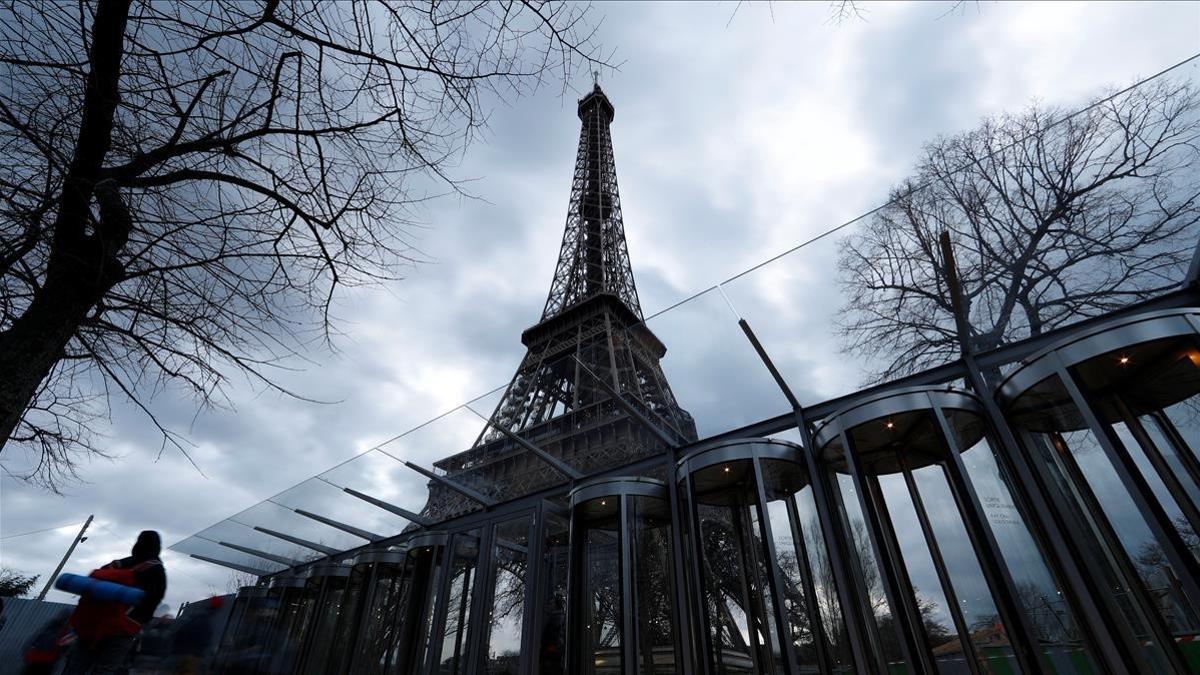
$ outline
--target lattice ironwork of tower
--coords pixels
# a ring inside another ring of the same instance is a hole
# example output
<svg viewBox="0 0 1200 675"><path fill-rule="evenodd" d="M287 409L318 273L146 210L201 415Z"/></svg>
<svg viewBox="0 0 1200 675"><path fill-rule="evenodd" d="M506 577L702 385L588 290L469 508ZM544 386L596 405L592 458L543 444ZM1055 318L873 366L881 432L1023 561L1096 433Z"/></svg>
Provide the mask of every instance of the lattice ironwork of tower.
<svg viewBox="0 0 1200 675"><path fill-rule="evenodd" d="M638 412L683 442L697 438L693 418L677 403L660 365L667 348L644 324L625 239L610 130L616 110L598 84L577 104L581 130L563 241L550 290L540 321L520 336L528 351L474 446L434 464L449 478L503 501L561 481L563 477L547 463L515 442L505 431L516 434L584 474L620 465L662 450L661 441L634 420L596 380L600 378ZM471 509L471 502L433 481L425 514L439 519Z"/></svg>

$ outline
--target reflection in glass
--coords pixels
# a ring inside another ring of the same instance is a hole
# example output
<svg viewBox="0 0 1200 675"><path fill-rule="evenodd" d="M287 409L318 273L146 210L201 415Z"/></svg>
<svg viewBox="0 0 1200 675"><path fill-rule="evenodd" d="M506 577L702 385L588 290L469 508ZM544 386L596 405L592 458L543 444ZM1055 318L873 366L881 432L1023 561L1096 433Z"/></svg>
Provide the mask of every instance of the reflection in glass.
<svg viewBox="0 0 1200 675"><path fill-rule="evenodd" d="M566 671L566 657L565 642L567 626L567 589L569 553L568 524L563 518L546 513L543 541L541 577L543 605L542 610L542 624L538 629L538 648L537 675L563 675Z"/></svg>
<svg viewBox="0 0 1200 675"><path fill-rule="evenodd" d="M440 664L438 671L442 675L459 675L466 671L467 652L472 604L477 585L479 546L479 530L472 531L454 536L452 552L448 560L449 588L443 613L443 638L439 656Z"/></svg>
<svg viewBox="0 0 1200 675"><path fill-rule="evenodd" d="M672 588L670 550L671 521L667 504L661 500L643 496L627 497L630 521L632 573L635 584L638 650L637 671L644 674L675 672L672 604L671 596Z"/></svg>
<svg viewBox="0 0 1200 675"><path fill-rule="evenodd" d="M911 587L924 632L940 673L950 672L963 666L964 650L954 625L954 620L927 542L922 533L922 528L912 496L907 489L904 475L891 474L877 478L886 506L886 514L880 514L890 519L892 529L897 537L905 574Z"/></svg>
<svg viewBox="0 0 1200 675"><path fill-rule="evenodd" d="M707 657L714 672L720 675L728 673L782 673L783 659L773 614L773 602L766 575L767 557L758 516L758 492L755 484L752 460L743 459L714 465L695 471L690 477L695 522L698 526L701 570L702 598L708 632Z"/></svg>
<svg viewBox="0 0 1200 675"><path fill-rule="evenodd" d="M1075 486L1082 500L1102 513L1124 552L1133 561L1133 569L1155 601L1155 605L1171 631L1177 633L1194 633L1197 629L1196 616L1179 588L1175 571L1166 559L1161 545L1139 513L1130 496L1124 489L1115 469L1102 452L1095 437L1089 430L1046 434L1046 440L1083 480L1084 484Z"/></svg>
<svg viewBox="0 0 1200 675"><path fill-rule="evenodd" d="M581 643L578 650L573 650L577 659L572 672L584 674L621 672L622 620L620 577L620 497L613 497L587 503L588 510L576 509L577 527L581 537L581 546L579 568L581 572L577 588L583 605L572 604L582 610L579 619L582 625L580 632Z"/></svg>
<svg viewBox="0 0 1200 675"><path fill-rule="evenodd" d="M371 575L364 575L366 585L365 589L356 651L352 656L353 662L351 672L357 675L382 675L387 672L398 656L401 638L398 631L398 623L411 586L403 564L380 562L362 569L371 569Z"/></svg>
<svg viewBox="0 0 1200 675"><path fill-rule="evenodd" d="M265 672L274 675L290 675L296 665L312 620L317 599L319 587L314 584L306 584L302 586L283 588L279 615L272 630L264 658L266 659Z"/></svg>
<svg viewBox="0 0 1200 675"><path fill-rule="evenodd" d="M330 657L331 651L335 637L335 630L338 625L347 588L347 576L329 576L324 578L317 605L314 611L313 625L311 629L311 635L305 639L306 654L299 672L305 675L315 675L330 672L331 668L327 661Z"/></svg>
<svg viewBox="0 0 1200 675"><path fill-rule="evenodd" d="M490 611L483 624L488 632L485 671L488 675L516 675L520 665L520 651L526 604L526 584L528 565L528 541L529 519L525 517L494 525L493 562L494 567L493 596Z"/></svg>
<svg viewBox="0 0 1200 675"><path fill-rule="evenodd" d="M795 494L793 519L802 535L796 544L801 545L811 573L815 601L823 634L832 663L832 668L838 673L853 672L853 661L834 573L818 515L812 488L811 484ZM772 512L772 527L778 531L777 520Z"/></svg>
<svg viewBox="0 0 1200 675"><path fill-rule="evenodd" d="M880 567L866 524L852 476L837 472L836 477L838 489L836 494L842 513L842 521L845 526L844 534L849 542L852 555L858 563L859 579L870 614L874 616L878 642L889 671L908 672L898 631L899 627L894 620L891 606L887 598L880 572Z"/></svg>
<svg viewBox="0 0 1200 675"><path fill-rule="evenodd" d="M1072 612L1058 583L1049 569L1026 525L1024 517L1013 500L1007 474L1003 473L986 438L980 438L976 444L962 454L963 462L981 503L990 528L1016 587L1017 598L1033 631L1043 657L1043 666L1051 673L1091 673L1095 670Z"/></svg>

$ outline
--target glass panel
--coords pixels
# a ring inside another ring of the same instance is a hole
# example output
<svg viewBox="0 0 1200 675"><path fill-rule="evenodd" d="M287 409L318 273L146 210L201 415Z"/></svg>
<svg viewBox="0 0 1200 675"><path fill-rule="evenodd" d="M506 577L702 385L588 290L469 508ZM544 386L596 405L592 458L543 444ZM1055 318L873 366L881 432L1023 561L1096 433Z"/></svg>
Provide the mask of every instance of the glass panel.
<svg viewBox="0 0 1200 675"><path fill-rule="evenodd" d="M950 488L944 469L940 466L929 466L914 471L913 476L938 547L942 556L965 624L979 661L986 671L997 669L1007 672L1017 672L1018 668L1006 628L1000 619L998 611Z"/></svg>
<svg viewBox="0 0 1200 675"><path fill-rule="evenodd" d="M528 567L528 534L530 518L525 517L495 525L494 530L493 559L495 568L492 605L485 624L489 631L485 672L489 675L514 675L519 671L522 633L525 615L526 584Z"/></svg>
<svg viewBox="0 0 1200 675"><path fill-rule="evenodd" d="M1141 416L1140 422L1175 477L1184 489L1186 496L1196 508L1200 508L1200 484L1192 470L1196 467L1194 454L1187 448L1172 442L1172 438L1183 440L1181 435L1168 418L1160 414ZM1190 546L1196 547L1194 533L1189 541Z"/></svg>
<svg viewBox="0 0 1200 675"><path fill-rule="evenodd" d="M622 616L620 556L620 497L610 497L587 502L588 514L580 513L582 507L577 507L578 527L582 536L580 556L582 612L580 616L582 638L580 648L576 653L579 660L576 671L582 673L620 673L622 664Z"/></svg>
<svg viewBox="0 0 1200 675"><path fill-rule="evenodd" d="M541 584L542 602L542 624L538 629L538 646L537 672L541 675L563 675L566 671L565 635L567 623L566 608L568 565L569 560L568 523L563 519L547 513L545 520L545 531L543 539Z"/></svg>
<svg viewBox="0 0 1200 675"><path fill-rule="evenodd" d="M816 632L809 615L811 598L807 597L805 579L808 571L803 568L807 563L793 534L799 530L799 523L793 522L791 496L802 489L807 489L807 478L802 468L794 463L777 460L765 459L760 460L772 537L780 575L781 595L787 627L787 637L792 643L802 671L810 671L818 666L817 647L815 637Z"/></svg>
<svg viewBox="0 0 1200 675"><path fill-rule="evenodd" d="M628 501L630 514L632 558L638 631L638 673L676 673L675 664L672 592L674 587L672 581L670 547L671 525L669 507L662 500L645 497L630 497Z"/></svg>
<svg viewBox="0 0 1200 675"><path fill-rule="evenodd" d="M716 673L775 673L781 668L775 624L765 566L766 557L757 512L758 501L752 463L746 459L712 466L696 472L690 477L699 528L699 541L702 564L704 610L707 614L709 633L709 657Z"/></svg>
<svg viewBox="0 0 1200 675"><path fill-rule="evenodd" d="M1197 546L1197 538L1175 497L1153 465L1143 448L1137 441L1132 430L1125 422L1116 422L1111 425L1121 445L1134 462L1159 503L1184 541L1189 543L1193 555L1200 557L1200 546ZM1150 450L1158 451L1158 445ZM1153 438L1147 439L1153 444ZM1180 496L1186 499L1186 494Z"/></svg>
<svg viewBox="0 0 1200 675"><path fill-rule="evenodd" d="M266 655L267 661L266 672L281 675L290 674L296 664L311 622L317 599L318 587L311 584L305 587L283 589L280 615L277 622L277 629L269 644Z"/></svg>
<svg viewBox="0 0 1200 675"><path fill-rule="evenodd" d="M838 673L853 672L853 660L848 640L835 578L816 505L812 487L807 486L795 495L795 507L796 519L803 536L803 544L812 575L816 601L829 653Z"/></svg>
<svg viewBox="0 0 1200 675"><path fill-rule="evenodd" d="M480 530L455 535L451 555L449 559L449 587L444 614L444 630L440 656L440 666L437 672L443 675L458 675L466 671L469 641L471 609L477 585Z"/></svg>
<svg viewBox="0 0 1200 675"><path fill-rule="evenodd" d="M1115 470L1108 461L1094 435L1089 431L1082 430L1051 435L1051 441L1071 455L1093 494L1104 497L1095 500L1115 531L1121 544L1134 563L1134 567L1147 589L1156 600L1159 610L1172 632L1194 632L1197 620L1177 586L1175 572L1165 558L1161 545L1153 535L1124 488Z"/></svg>
<svg viewBox="0 0 1200 675"><path fill-rule="evenodd" d="M403 675L419 671L431 658L433 630L433 615L443 575L443 560L446 554L442 547L436 546L429 552L418 552L414 561L413 602L402 625L404 629L404 638L396 667L393 672ZM423 587L423 599L417 601ZM411 640L412 648L408 647Z"/></svg>
<svg viewBox="0 0 1200 675"><path fill-rule="evenodd" d="M930 551L922 532L916 509L903 476L898 474L878 477L884 500L899 546L903 564L914 593L917 610L920 614L926 636L940 673L951 673L962 667L964 655L963 647L955 629L952 615L938 577Z"/></svg>
<svg viewBox="0 0 1200 675"><path fill-rule="evenodd" d="M1002 473L992 449L986 440L982 438L962 455L963 462L982 505L994 538L1016 587L1017 596L1041 649L1043 666L1048 672L1089 674L1097 671L1086 649L1082 635L1059 584L1052 575L1025 523L1024 517L1013 500L1006 475Z"/></svg>
<svg viewBox="0 0 1200 675"><path fill-rule="evenodd" d="M1162 412L1166 419L1177 431L1190 453L1193 459L1200 461L1200 396L1193 396L1185 400L1163 408Z"/></svg>
<svg viewBox="0 0 1200 675"><path fill-rule="evenodd" d="M909 672L904 658L899 633L884 587L878 562L852 477L846 474L835 474L847 537L853 557L858 560L861 583L867 599L868 609L874 616L878 634L878 641L889 671L898 673Z"/></svg>
<svg viewBox="0 0 1200 675"><path fill-rule="evenodd" d="M368 591L367 584L371 576L372 566L361 565L354 568L349 578L340 608L330 647L330 653L326 672L344 673L350 662L363 613L364 599Z"/></svg>
<svg viewBox="0 0 1200 675"><path fill-rule="evenodd" d="M306 657L299 672L306 674L316 675L330 671L326 662L330 654L330 650L346 590L347 578L330 576L324 579L324 590L314 614L311 636L305 639Z"/></svg>
<svg viewBox="0 0 1200 675"><path fill-rule="evenodd" d="M353 659L352 673L364 675L381 675L387 671L389 665L395 663L399 648L400 638L397 624L407 600L411 586L405 574L403 565L380 563L376 567L372 587L368 589L365 597L357 649Z"/></svg>

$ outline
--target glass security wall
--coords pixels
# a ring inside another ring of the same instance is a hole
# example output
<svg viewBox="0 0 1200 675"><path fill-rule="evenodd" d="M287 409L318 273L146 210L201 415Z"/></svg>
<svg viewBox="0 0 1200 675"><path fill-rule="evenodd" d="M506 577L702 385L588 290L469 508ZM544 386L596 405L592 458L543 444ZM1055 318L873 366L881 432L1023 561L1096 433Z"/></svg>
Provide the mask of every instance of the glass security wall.
<svg viewBox="0 0 1200 675"><path fill-rule="evenodd" d="M1088 561L1107 592L1103 600L1140 651L1147 672L1200 672L1200 654L1194 645L1200 626L1200 477L1200 316L1193 310L1170 310L1115 320L1067 338L1029 359L1007 377L999 395L1058 511L1087 550Z"/></svg>
<svg viewBox="0 0 1200 675"><path fill-rule="evenodd" d="M530 557L530 532L532 521L527 516L498 523L491 526L489 600L486 604L487 610L481 623L486 633L485 657L482 672L488 675L517 675L521 670L521 657L531 587L528 580Z"/></svg>
<svg viewBox="0 0 1200 675"><path fill-rule="evenodd" d="M392 647L398 643L397 626L409 586L405 574L407 557L403 548L367 550L354 558L354 565L349 584L349 593L357 595L357 611L343 613L337 634L334 651L342 654L336 671L367 675L382 675L388 672L396 653Z"/></svg>
<svg viewBox="0 0 1200 675"><path fill-rule="evenodd" d="M660 481L644 478L606 478L581 485L570 494L570 590L567 603L569 622L567 649L570 666L567 672L585 674L676 673L675 616L672 600L671 521L666 486Z"/></svg>
<svg viewBox="0 0 1200 675"><path fill-rule="evenodd" d="M237 675L254 673L263 647L262 642L266 635L267 625L274 615L267 607L269 590L266 586L247 586L239 588L237 593L212 663L213 671Z"/></svg>
<svg viewBox="0 0 1200 675"><path fill-rule="evenodd" d="M316 604L319 586L309 583L305 575L282 575L272 578L269 590L270 597L277 602L277 610L264 641L265 650L256 671L270 675L289 675L298 665Z"/></svg>
<svg viewBox="0 0 1200 675"><path fill-rule="evenodd" d="M912 388L887 392L859 401L826 419L815 440L846 527L845 535L857 560L861 599L867 606L866 616L874 618L871 635L875 656L892 672L981 673L1008 672L1096 673L1071 610L1026 523L1026 516L1013 500L1009 482L987 438L981 405L972 394L945 388Z"/></svg>
<svg viewBox="0 0 1200 675"><path fill-rule="evenodd" d="M444 533L424 533L409 539L404 572L408 577L407 588L401 588L401 592L407 594L406 602L395 601L397 616L395 627L396 640L389 645L384 672L397 675L405 675L422 672L422 668L429 660L434 609L440 584L442 562L445 557L448 538Z"/></svg>
<svg viewBox="0 0 1200 675"><path fill-rule="evenodd" d="M333 651L337 630L342 613L348 611L353 613L357 598L347 594L352 568L346 564L326 563L315 565L307 571L309 591L314 595L312 614L305 636L301 641L302 645L300 666L295 672L305 675L315 675L331 672L340 654Z"/></svg>
<svg viewBox="0 0 1200 675"><path fill-rule="evenodd" d="M567 672L566 651L568 579L569 569L569 520L543 508L543 521L540 548L539 573L536 580L529 582L536 585L540 605L534 629L533 639L537 650L534 671L537 675L563 675Z"/></svg>
<svg viewBox="0 0 1200 675"><path fill-rule="evenodd" d="M688 514L684 538L693 586L691 595L699 600L692 616L701 622L696 631L699 663L710 673L785 673L848 672L852 669L839 602L821 536L801 447L786 442L762 439L746 439L727 442L692 453L680 462L677 473L684 513Z"/></svg>

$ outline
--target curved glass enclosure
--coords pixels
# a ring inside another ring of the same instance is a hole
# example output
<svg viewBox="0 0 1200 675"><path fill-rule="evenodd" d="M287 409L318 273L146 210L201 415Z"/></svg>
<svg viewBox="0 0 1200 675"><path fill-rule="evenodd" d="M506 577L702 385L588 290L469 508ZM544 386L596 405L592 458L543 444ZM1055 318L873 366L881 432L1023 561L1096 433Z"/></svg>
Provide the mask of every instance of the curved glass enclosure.
<svg viewBox="0 0 1200 675"><path fill-rule="evenodd" d="M1200 310L1168 310L1112 320L1055 344L1024 361L1002 384L999 396L1060 515L1085 548L1107 592L1104 602L1113 616L1119 616L1152 672L1197 672L1200 668L1200 652L1193 646L1200 629L1200 469Z"/></svg>
<svg viewBox="0 0 1200 675"><path fill-rule="evenodd" d="M568 672L582 674L676 673L675 616L672 602L671 547L671 520L666 487L661 481L637 477L602 478L581 485L570 493L570 562L567 607L569 626L567 641Z"/></svg>
<svg viewBox="0 0 1200 675"><path fill-rule="evenodd" d="M319 587L310 583L304 574L272 577L269 588L269 605L274 607L275 615L270 622L258 671L270 675L290 674L298 664L315 606Z"/></svg>
<svg viewBox="0 0 1200 675"><path fill-rule="evenodd" d="M238 590L215 655L212 668L216 672L241 673L254 673L260 659L269 626L274 614L267 606L269 600L269 589L265 586L244 586Z"/></svg>
<svg viewBox="0 0 1200 675"><path fill-rule="evenodd" d="M394 631L397 638L388 645L389 651L385 658L386 664L385 673L400 675L421 672L429 657L434 610L439 586L440 572L445 553L448 537L445 533L431 532L414 536L408 542L404 574L406 578L401 583L401 596L396 598L395 609L397 613Z"/></svg>
<svg viewBox="0 0 1200 675"><path fill-rule="evenodd" d="M677 470L683 513L688 514L683 534L693 589L691 595L699 600L692 616L700 620L696 634L700 660L712 674L753 673L848 672L852 669L837 592L821 534L801 447L789 442L764 439L737 439L699 450L680 460Z"/></svg>
<svg viewBox="0 0 1200 675"><path fill-rule="evenodd" d="M989 442L981 404L971 393L947 388L897 389L861 400L826 419L815 438L821 464L826 470L859 572L859 597L874 620L873 649L891 672L985 673L1021 671L1020 648L1029 667L1052 673L1094 673L1073 613L1027 525L1028 519L1014 500L1008 479Z"/></svg>
<svg viewBox="0 0 1200 675"><path fill-rule="evenodd" d="M348 586L352 571L350 565L335 563L322 563L312 566L306 573L309 589L315 598L312 602L312 613L305 637L300 640L304 645L302 660L295 672L305 675L316 675L331 672L341 655L332 649L335 643L337 629L342 613L348 611L353 613L356 597L348 597Z"/></svg>
<svg viewBox="0 0 1200 675"><path fill-rule="evenodd" d="M395 642L399 608L406 589L404 571L407 558L404 547L393 547L364 551L355 556L347 591L348 603L355 605L343 611L334 639L333 652L341 656L330 660L331 672L345 672L382 675L387 672L394 653L389 647Z"/></svg>

